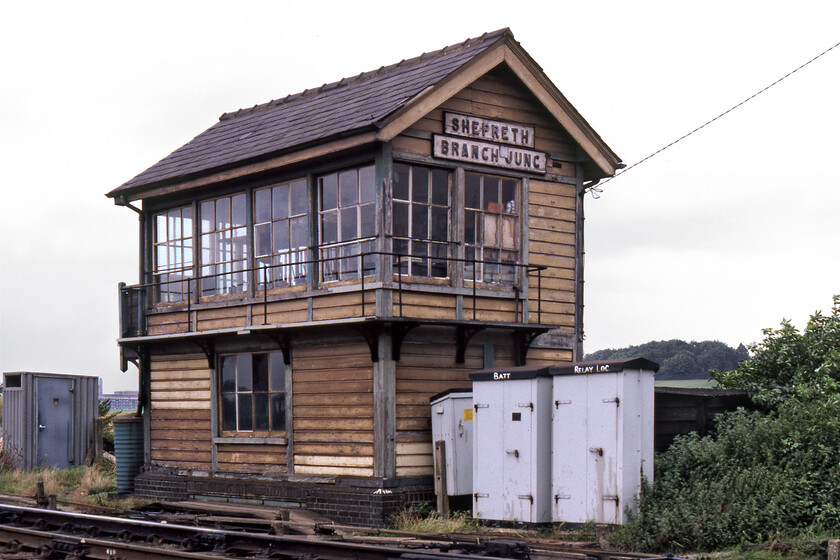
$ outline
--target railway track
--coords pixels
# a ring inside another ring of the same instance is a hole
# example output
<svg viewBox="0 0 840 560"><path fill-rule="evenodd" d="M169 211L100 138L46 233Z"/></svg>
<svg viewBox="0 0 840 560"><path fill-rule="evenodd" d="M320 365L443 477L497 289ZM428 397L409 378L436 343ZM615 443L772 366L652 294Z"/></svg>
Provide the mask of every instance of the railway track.
<svg viewBox="0 0 840 560"><path fill-rule="evenodd" d="M39 558L54 560L77 560L92 559L113 560L182 559L205 560L225 558L246 558L302 560L339 560L349 558L365 560L438 560L451 559L478 560L490 557L528 558L528 551L521 542L513 541L487 542L477 554L468 545L452 543L442 545L425 543L412 546L387 546L317 538L223 530L141 520L48 510L10 505L0 505L0 560Z"/></svg>

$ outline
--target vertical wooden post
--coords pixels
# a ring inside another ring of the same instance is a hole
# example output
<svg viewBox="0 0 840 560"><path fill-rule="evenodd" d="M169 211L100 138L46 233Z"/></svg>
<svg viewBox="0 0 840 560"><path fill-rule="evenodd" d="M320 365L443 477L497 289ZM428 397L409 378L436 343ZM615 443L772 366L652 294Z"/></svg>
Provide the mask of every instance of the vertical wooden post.
<svg viewBox="0 0 840 560"><path fill-rule="evenodd" d="M104 450L103 438L104 434L104 418L99 417L94 420L94 441L93 464L102 458Z"/></svg>
<svg viewBox="0 0 840 560"><path fill-rule="evenodd" d="M434 480L435 484L435 491L437 499L437 511L441 518L449 518L449 501L446 480L446 448L444 440L439 440L435 442L435 457L434 470L435 476Z"/></svg>

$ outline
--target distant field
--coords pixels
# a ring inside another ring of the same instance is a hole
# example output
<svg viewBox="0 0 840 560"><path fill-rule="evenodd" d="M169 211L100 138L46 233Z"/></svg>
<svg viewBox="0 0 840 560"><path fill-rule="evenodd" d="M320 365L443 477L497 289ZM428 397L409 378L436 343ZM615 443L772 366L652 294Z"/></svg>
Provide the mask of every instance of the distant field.
<svg viewBox="0 0 840 560"><path fill-rule="evenodd" d="M692 379L690 380L659 380L655 381L655 386L660 387L689 388L698 388L713 387L716 385L714 381L706 379Z"/></svg>

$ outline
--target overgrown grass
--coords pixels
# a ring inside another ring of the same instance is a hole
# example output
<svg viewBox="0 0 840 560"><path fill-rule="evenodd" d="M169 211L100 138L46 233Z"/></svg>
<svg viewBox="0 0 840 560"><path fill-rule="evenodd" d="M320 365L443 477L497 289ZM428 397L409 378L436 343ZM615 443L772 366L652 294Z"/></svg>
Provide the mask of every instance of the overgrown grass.
<svg viewBox="0 0 840 560"><path fill-rule="evenodd" d="M476 531L480 527L478 521L473 519L468 512L453 512L449 518L441 518L430 503L423 503L403 511L392 518L388 528L394 530L435 534L458 533Z"/></svg>
<svg viewBox="0 0 840 560"><path fill-rule="evenodd" d="M29 471L23 471L4 468L0 470L0 492L25 496L35 496L38 482L43 482L45 495L56 495L59 500L64 500L70 495L87 499L99 495L111 493L116 489L116 480L114 467L110 463L105 462L89 467L82 466L68 469L45 468Z"/></svg>

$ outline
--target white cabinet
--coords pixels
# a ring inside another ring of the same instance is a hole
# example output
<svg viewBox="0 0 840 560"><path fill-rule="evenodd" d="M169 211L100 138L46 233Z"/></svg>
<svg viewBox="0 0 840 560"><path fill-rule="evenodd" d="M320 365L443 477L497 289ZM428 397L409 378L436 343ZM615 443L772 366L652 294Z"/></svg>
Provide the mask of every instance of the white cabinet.
<svg viewBox="0 0 840 560"><path fill-rule="evenodd" d="M431 397L431 419L435 458L436 476L445 476L447 495L452 496L472 494L473 459L473 407L472 390L453 390ZM439 442L443 442L443 457L438 457ZM439 474L436 467L443 462L444 472Z"/></svg>
<svg viewBox="0 0 840 560"><path fill-rule="evenodd" d="M642 359L572 364L550 367L549 372L553 377L552 422L552 489L552 521L572 523L590 522L616 524L624 523L625 507L635 508L635 498L641 490L641 472L652 482L653 462L653 395L655 363Z"/></svg>
<svg viewBox="0 0 840 560"><path fill-rule="evenodd" d="M539 523L551 521L550 477L551 413L552 400L551 378L546 375L545 368L512 368L498 371L486 370L470 374L473 384L474 431L473 482L473 516L482 519Z"/></svg>

